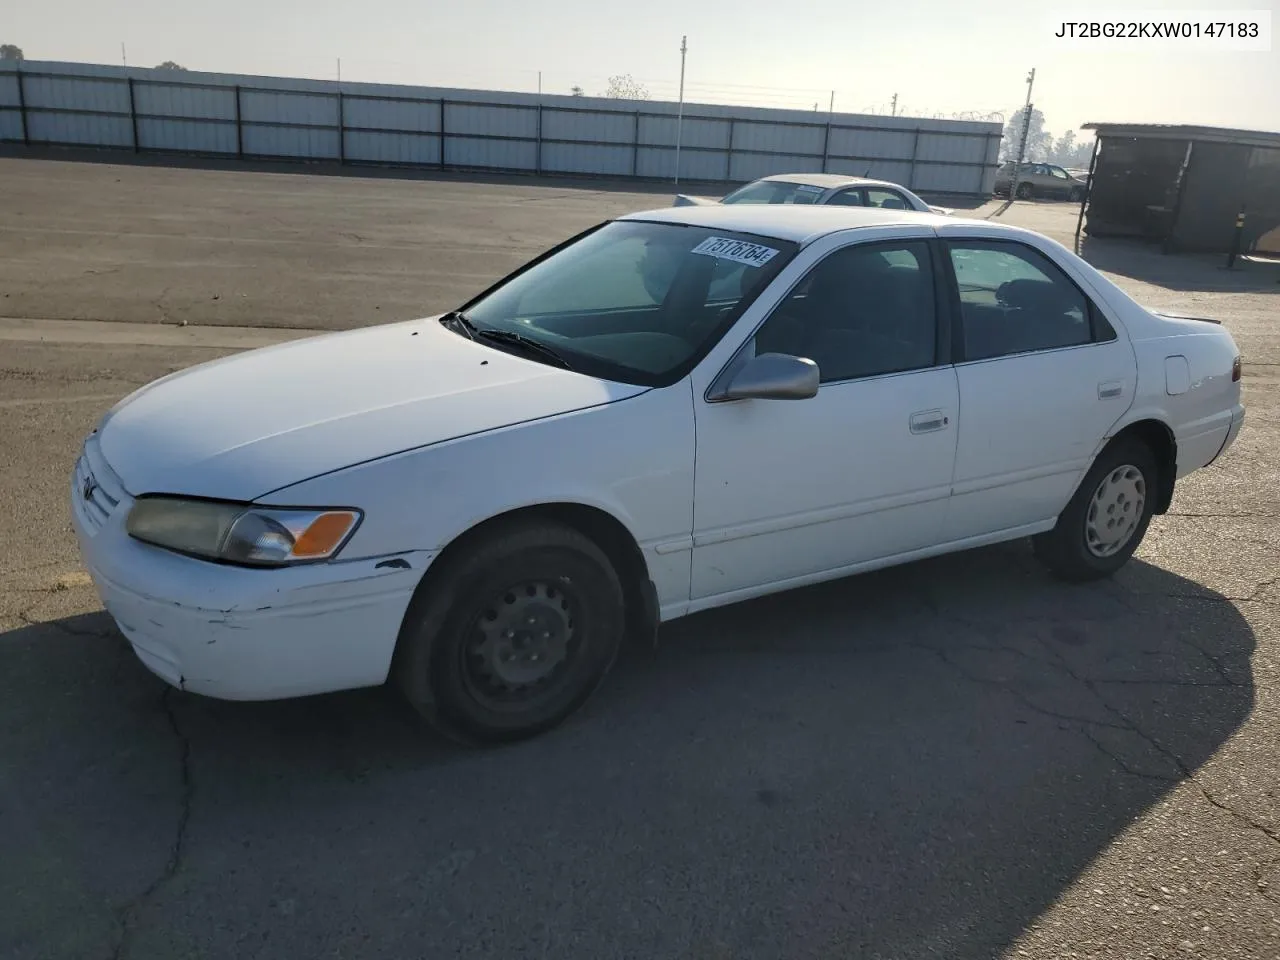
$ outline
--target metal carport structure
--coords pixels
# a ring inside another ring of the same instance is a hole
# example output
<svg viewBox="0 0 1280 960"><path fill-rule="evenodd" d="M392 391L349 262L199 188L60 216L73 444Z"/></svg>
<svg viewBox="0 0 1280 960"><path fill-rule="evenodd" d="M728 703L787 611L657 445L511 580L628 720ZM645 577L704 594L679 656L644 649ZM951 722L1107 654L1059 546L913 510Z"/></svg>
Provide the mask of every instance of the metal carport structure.
<svg viewBox="0 0 1280 960"><path fill-rule="evenodd" d="M1243 216L1238 252L1280 257L1280 133L1185 125L1087 123L1081 128L1094 131L1097 137L1088 194L1081 208L1085 233L1092 237L1135 237L1159 243L1165 251L1227 253L1236 241L1237 221Z"/></svg>

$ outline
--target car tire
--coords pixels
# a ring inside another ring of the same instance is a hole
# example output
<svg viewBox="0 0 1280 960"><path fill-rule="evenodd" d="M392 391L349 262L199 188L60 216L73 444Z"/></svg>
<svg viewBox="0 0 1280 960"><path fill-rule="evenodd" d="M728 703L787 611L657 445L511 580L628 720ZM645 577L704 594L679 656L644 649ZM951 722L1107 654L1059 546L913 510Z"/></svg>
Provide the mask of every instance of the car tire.
<svg viewBox="0 0 1280 960"><path fill-rule="evenodd" d="M1016 192L1016 198L1023 200L1032 200L1034 193L1033 185L1027 182L1023 182L1018 185Z"/></svg>
<svg viewBox="0 0 1280 960"><path fill-rule="evenodd" d="M1082 188L1078 187L1072 187L1068 195L1069 202L1078 203L1083 199L1084 193Z"/></svg>
<svg viewBox="0 0 1280 960"><path fill-rule="evenodd" d="M1159 483L1157 462L1148 446L1137 438L1121 438L1109 444L1094 462L1052 530L1032 538L1035 555L1056 575L1068 581L1081 582L1110 576L1126 563L1143 540L1153 512Z"/></svg>
<svg viewBox="0 0 1280 960"><path fill-rule="evenodd" d="M617 658L625 631L625 602L621 582L606 554L591 540L572 528L545 521L503 527L465 544L465 551L445 558L445 567L430 577L411 604L400 634L393 671L394 681L411 706L440 733L467 743L500 743L525 739L552 729L578 710L599 686Z"/></svg>

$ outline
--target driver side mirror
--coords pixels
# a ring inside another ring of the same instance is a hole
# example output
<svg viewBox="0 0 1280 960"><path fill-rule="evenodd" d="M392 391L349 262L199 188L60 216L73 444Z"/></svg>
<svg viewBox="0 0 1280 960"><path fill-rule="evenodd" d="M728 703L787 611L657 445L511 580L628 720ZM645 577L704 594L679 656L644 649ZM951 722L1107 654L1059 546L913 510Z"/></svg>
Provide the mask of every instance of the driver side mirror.
<svg viewBox="0 0 1280 960"><path fill-rule="evenodd" d="M817 394L820 380L819 367L813 360L779 353L766 353L755 356L740 367L724 383L718 384L709 396L708 400L768 399L793 400L812 398Z"/></svg>

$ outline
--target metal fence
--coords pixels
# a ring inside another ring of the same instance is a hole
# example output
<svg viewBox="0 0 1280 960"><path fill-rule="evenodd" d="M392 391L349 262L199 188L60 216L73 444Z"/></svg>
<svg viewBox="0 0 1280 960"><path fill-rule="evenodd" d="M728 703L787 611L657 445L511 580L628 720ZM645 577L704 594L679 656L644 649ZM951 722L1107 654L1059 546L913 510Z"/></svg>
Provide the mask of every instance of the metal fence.
<svg viewBox="0 0 1280 960"><path fill-rule="evenodd" d="M0 70L0 141L117 148L135 151L413 166L423 168L591 175L654 180L675 178L679 123L679 178L683 181L741 182L781 172L826 172L874 176L930 193L990 194L1002 131L999 124L974 122L687 104L679 121L674 103L236 76L81 64L26 62Z"/></svg>

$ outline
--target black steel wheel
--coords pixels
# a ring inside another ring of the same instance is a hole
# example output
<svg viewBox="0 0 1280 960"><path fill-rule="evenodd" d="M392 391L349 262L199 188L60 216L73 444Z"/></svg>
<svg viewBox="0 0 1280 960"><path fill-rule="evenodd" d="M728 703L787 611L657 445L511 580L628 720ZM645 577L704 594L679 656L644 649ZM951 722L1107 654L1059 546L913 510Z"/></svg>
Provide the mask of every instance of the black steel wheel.
<svg viewBox="0 0 1280 960"><path fill-rule="evenodd" d="M1016 191L1017 199L1028 200L1033 199L1034 191L1032 184L1028 182L1024 182L1019 184Z"/></svg>
<svg viewBox="0 0 1280 960"><path fill-rule="evenodd" d="M550 730L582 706L599 685L616 658L625 629L624 597L619 578L603 551L586 536L560 525L538 521L497 530L465 543L425 585L406 616L397 651L394 677L408 700L433 726L450 736L474 742L498 742L522 739Z"/></svg>

